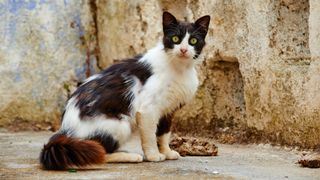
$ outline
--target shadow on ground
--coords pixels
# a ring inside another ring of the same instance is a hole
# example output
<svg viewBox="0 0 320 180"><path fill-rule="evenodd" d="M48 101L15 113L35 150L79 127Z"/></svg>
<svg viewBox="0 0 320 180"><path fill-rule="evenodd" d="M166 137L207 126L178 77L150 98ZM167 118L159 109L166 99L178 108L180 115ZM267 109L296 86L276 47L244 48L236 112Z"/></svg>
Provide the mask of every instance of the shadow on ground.
<svg viewBox="0 0 320 180"><path fill-rule="evenodd" d="M268 145L228 145L218 144L219 150L218 156L206 157L185 157L175 161L168 161L157 163L146 162L137 164L107 164L97 167L92 167L91 170L83 170L75 172L63 171L44 171L39 168L38 159L40 149L53 132L26 132L12 133L5 130L0 130L0 179L320 179L320 169L314 169L302 168L296 163L301 156L303 152L277 147L272 147Z"/></svg>

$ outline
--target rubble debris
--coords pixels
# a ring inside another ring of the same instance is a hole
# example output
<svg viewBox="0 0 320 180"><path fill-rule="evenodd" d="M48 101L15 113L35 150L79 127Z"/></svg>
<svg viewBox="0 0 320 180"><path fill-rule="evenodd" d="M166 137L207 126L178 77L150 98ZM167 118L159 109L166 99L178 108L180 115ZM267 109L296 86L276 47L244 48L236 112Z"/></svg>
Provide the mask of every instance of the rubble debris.
<svg viewBox="0 0 320 180"><path fill-rule="evenodd" d="M202 138L187 137L183 137L173 136L173 138L170 144L170 147L174 150L180 153L181 156L217 156L218 152L218 148L214 143L209 140Z"/></svg>
<svg viewBox="0 0 320 180"><path fill-rule="evenodd" d="M320 168L320 152L314 152L303 156L298 162L302 167L316 168Z"/></svg>

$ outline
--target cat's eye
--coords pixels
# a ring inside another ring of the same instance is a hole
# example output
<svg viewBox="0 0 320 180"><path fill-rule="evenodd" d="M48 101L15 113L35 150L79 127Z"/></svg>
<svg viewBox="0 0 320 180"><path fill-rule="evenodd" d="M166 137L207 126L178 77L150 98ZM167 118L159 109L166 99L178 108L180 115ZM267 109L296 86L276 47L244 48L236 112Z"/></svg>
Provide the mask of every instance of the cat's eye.
<svg viewBox="0 0 320 180"><path fill-rule="evenodd" d="M177 36L172 36L172 40L174 43L178 43L179 41L179 37Z"/></svg>
<svg viewBox="0 0 320 180"><path fill-rule="evenodd" d="M198 40L195 38L191 38L189 41L189 42L191 45L195 45L196 44Z"/></svg>

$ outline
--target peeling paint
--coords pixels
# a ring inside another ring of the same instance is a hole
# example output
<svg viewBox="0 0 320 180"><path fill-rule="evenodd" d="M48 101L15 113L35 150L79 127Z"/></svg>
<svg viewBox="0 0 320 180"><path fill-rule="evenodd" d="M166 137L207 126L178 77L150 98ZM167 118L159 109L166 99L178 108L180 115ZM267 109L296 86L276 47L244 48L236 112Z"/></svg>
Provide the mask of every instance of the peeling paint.
<svg viewBox="0 0 320 180"><path fill-rule="evenodd" d="M9 11L10 13L17 14L21 9L34 10L36 8L37 4L35 0L8 0Z"/></svg>

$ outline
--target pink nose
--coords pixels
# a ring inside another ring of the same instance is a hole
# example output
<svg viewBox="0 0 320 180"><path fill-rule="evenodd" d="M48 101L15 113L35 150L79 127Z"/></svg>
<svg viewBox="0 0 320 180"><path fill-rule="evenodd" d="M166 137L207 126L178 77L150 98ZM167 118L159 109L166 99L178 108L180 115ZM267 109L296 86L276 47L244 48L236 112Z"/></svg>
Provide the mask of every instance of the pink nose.
<svg viewBox="0 0 320 180"><path fill-rule="evenodd" d="M182 54L185 54L188 50L184 48L181 48L180 51Z"/></svg>

